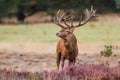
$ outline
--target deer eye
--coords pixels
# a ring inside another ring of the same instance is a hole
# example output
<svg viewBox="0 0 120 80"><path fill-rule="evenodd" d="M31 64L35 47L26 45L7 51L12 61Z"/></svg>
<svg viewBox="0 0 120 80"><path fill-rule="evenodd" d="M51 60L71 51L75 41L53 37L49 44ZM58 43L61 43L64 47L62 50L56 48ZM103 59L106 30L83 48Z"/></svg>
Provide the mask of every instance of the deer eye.
<svg viewBox="0 0 120 80"><path fill-rule="evenodd" d="M67 33L70 34L70 31L66 30Z"/></svg>

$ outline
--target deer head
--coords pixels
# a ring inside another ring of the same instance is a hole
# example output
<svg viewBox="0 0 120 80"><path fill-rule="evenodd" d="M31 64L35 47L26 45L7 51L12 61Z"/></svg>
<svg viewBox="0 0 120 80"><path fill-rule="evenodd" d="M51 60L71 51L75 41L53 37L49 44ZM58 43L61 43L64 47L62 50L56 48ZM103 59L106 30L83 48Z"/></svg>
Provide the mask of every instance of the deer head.
<svg viewBox="0 0 120 80"><path fill-rule="evenodd" d="M64 39L68 39L70 35L72 35L74 30L78 27L82 26L88 22L91 18L97 16L95 13L96 13L96 9L95 11L92 6L90 10L86 9L84 12L84 18L83 15L81 15L79 21L78 25L73 25L73 21L72 14L71 12L67 10L68 11L64 11L58 10L58 11L56 15L53 19L54 23L60 27L61 27L61 29L56 35L61 38Z"/></svg>

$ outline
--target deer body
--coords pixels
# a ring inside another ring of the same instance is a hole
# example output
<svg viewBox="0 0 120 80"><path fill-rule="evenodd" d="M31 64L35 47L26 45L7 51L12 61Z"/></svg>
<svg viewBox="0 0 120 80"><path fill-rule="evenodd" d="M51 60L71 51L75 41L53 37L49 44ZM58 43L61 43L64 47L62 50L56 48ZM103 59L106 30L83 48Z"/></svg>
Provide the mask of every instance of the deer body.
<svg viewBox="0 0 120 80"><path fill-rule="evenodd" d="M71 63L75 64L77 55L78 55L78 51L77 40L73 32L75 29L76 28L81 26L85 24L93 17L98 16L94 13L97 11L92 9L94 8L92 6L90 12L87 8L84 12L84 17L85 17L87 18L83 18L82 14L79 21L79 24L75 26L73 24L73 20L71 16L71 13L67 11L63 12L62 12L59 10L56 15L53 19L54 23L59 26L61 27L61 29L56 35L60 38L62 39L58 42L56 50L57 54L57 66L59 70L60 61L62 60L62 70L64 66L64 62L66 58L69 62L69 66Z"/></svg>
<svg viewBox="0 0 120 80"><path fill-rule="evenodd" d="M71 33L68 38L67 40L63 39L60 40L57 45L57 51L56 49L57 55L57 66L59 69L60 60L62 60L62 69L64 67L64 63L65 59L69 60L69 66L71 63L75 64L77 55L78 55L78 51L77 40L74 34Z"/></svg>

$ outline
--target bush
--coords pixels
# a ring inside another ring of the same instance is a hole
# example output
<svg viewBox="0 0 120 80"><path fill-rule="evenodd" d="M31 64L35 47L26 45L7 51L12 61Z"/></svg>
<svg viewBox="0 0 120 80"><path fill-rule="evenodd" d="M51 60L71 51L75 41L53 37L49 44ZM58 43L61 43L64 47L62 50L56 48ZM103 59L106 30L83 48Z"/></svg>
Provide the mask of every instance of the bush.
<svg viewBox="0 0 120 80"><path fill-rule="evenodd" d="M116 0L116 5L119 10L120 8L120 0Z"/></svg>
<svg viewBox="0 0 120 80"><path fill-rule="evenodd" d="M110 45L105 45L104 47L106 48L104 50L100 52L102 56L108 57L112 55L113 51L112 53L112 46Z"/></svg>

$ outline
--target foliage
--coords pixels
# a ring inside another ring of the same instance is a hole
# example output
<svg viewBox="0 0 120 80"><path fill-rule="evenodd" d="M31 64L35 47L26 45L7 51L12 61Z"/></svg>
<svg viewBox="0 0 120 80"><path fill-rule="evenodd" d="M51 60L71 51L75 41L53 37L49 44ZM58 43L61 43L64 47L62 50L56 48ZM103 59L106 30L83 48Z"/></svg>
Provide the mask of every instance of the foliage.
<svg viewBox="0 0 120 80"><path fill-rule="evenodd" d="M4 70L0 70L0 75L1 73L0 78L3 80L27 80L25 79L30 80L120 80L120 65L117 66L113 68L111 68L103 64L95 65L97 64L85 64L83 65L75 66L71 65L70 67L66 67L65 69L60 71L56 70L57 71L51 71L49 72L45 71L41 73L37 72L36 73L28 72L22 72L12 71Z"/></svg>
<svg viewBox="0 0 120 80"><path fill-rule="evenodd" d="M45 0L47 1L41 0L8 0L10 1L4 0L0 0L0 19L6 15L10 14L8 13L13 13L15 15L20 12L21 13L24 15L27 13L30 13L31 15L36 12L39 11L45 11L51 15L55 14L54 13L54 10L56 10L60 8L63 9L72 9L77 11L75 12L79 12L77 14L87 7L88 8L90 8L91 5L93 5L97 11L102 12L106 12L110 10L112 11L116 10L116 4L118 8L119 6L119 0L75 0L77 1L72 0L66 1L68 0ZM19 11L19 7L18 9L19 6L22 10Z"/></svg>
<svg viewBox="0 0 120 80"><path fill-rule="evenodd" d="M120 8L120 0L116 0L116 5L119 10Z"/></svg>
<svg viewBox="0 0 120 80"><path fill-rule="evenodd" d="M0 13L1 11L0 15L0 19L5 16L9 16L8 17L12 16L16 16L19 11L18 8L20 5L22 7L22 11L25 12L29 12L29 8L27 8L31 6L29 6L30 4L31 3L26 0L8 0L10 1L4 0L0 0Z"/></svg>
<svg viewBox="0 0 120 80"><path fill-rule="evenodd" d="M27 79L25 80L38 80L38 78L36 77L27 77Z"/></svg>
<svg viewBox="0 0 120 80"><path fill-rule="evenodd" d="M106 45L104 46L105 48L102 52L101 50L101 55L104 56L108 57L112 55L113 51L112 53L112 46L110 45Z"/></svg>

